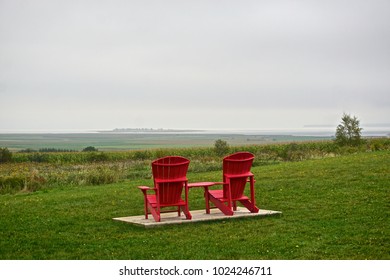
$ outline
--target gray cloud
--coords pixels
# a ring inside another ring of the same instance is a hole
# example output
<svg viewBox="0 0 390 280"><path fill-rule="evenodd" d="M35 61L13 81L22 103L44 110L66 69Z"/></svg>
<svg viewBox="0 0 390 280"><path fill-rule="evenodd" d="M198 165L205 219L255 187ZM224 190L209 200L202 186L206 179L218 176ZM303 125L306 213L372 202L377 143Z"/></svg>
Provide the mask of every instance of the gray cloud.
<svg viewBox="0 0 390 280"><path fill-rule="evenodd" d="M362 1L189 1L22 1L0 0L0 97L2 101L0 116L0 130L38 128L79 129L127 126L217 128L264 128L302 126L307 123L337 121L344 111L350 111L372 122L388 122L389 116L390 38L389 1Z"/></svg>

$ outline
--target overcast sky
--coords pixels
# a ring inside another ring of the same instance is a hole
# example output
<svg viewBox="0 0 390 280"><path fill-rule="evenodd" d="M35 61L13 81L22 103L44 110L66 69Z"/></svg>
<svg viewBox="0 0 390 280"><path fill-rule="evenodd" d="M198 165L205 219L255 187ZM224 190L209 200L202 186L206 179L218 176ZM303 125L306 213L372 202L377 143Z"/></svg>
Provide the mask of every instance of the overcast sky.
<svg viewBox="0 0 390 280"><path fill-rule="evenodd" d="M125 128L253 129L257 130L301 128L306 125L338 124L343 113L355 114L363 123L390 123L390 0L235 0L166 0L162 1L132 0L57 1L53 0L0 0L0 131L65 130L83 130Z"/></svg>

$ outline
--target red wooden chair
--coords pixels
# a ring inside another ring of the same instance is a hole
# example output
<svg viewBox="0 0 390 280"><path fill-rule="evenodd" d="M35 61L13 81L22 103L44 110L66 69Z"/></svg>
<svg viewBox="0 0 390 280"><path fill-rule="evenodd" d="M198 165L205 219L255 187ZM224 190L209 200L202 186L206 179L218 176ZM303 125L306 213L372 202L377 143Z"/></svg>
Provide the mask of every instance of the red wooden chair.
<svg viewBox="0 0 390 280"><path fill-rule="evenodd" d="M237 208L237 202L239 202L251 212L256 213L260 210L255 206L255 201L254 182L255 184L254 175L250 171L254 159L254 155L248 152L239 152L228 156L223 159L223 183L222 181L223 189L221 190L206 190L205 194L206 206L206 212L210 214L210 201L226 215L233 215ZM243 193L247 184L249 182L250 192L250 199Z"/></svg>
<svg viewBox="0 0 390 280"><path fill-rule="evenodd" d="M189 211L188 204L188 181L186 177L187 172L190 161L185 158L177 156L168 156L156 160L152 162L152 169L154 184L154 188L150 188L146 186L137 187L144 193L144 202L145 218L148 219L148 215L150 212L156 222L160 222L161 218L160 213L165 212L178 212L178 216L180 216L182 210L188 220L192 218L192 217ZM164 207L177 207L177 210L160 211ZM182 196L183 187L185 189L184 200ZM154 192L151 194L147 193L150 191Z"/></svg>

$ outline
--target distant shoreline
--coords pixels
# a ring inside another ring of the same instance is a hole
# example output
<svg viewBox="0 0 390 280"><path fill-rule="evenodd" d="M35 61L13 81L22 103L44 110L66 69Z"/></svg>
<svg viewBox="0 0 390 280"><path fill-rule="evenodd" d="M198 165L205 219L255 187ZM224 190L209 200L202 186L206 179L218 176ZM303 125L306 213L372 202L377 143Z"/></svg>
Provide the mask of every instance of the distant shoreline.
<svg viewBox="0 0 390 280"><path fill-rule="evenodd" d="M161 130L157 131L151 130L147 131L141 130L121 132L117 131L99 132L103 130L96 130L72 132L41 132L36 132L20 133L22 132L4 133L0 132L0 147L6 147L13 151L17 151L29 149L36 150L48 148L53 149L64 149L82 151L85 147L92 146L101 151L141 150L158 148L211 147L217 139L222 139L232 146L257 145L294 142L311 141L331 141L334 137L334 132L330 130L312 129L302 129L298 130L195 130ZM367 138L386 137L390 137L389 130L383 131L369 131L365 130L362 136Z"/></svg>
<svg viewBox="0 0 390 280"><path fill-rule="evenodd" d="M105 129L77 130L64 130L52 131L48 130L14 131L10 130L6 131L0 131L0 135L11 134L26 134L24 135L41 134L61 135L68 134L103 134L107 135L112 134L128 134L143 135L141 134L150 135L172 135L176 134L181 135L189 134L196 135L231 135L264 136L298 136L321 137L334 137L335 133L335 128L324 126L304 126L306 127L295 129L277 129L253 130L223 129L217 130L197 129L162 129L130 128L106 130ZM363 126L362 135L364 137L390 137L390 127L379 127L375 126L367 127Z"/></svg>
<svg viewBox="0 0 390 280"><path fill-rule="evenodd" d="M103 133L188 133L186 132L194 133L199 132L203 132L206 130L202 130L182 129L165 129L161 128L157 129L151 128L116 128L112 130L100 130L96 132Z"/></svg>

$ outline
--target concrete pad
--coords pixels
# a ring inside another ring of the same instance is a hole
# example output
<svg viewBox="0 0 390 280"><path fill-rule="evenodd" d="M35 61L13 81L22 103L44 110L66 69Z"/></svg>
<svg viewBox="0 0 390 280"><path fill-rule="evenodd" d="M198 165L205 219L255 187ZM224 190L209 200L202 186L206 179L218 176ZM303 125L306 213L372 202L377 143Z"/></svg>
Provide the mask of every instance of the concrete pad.
<svg viewBox="0 0 390 280"><path fill-rule="evenodd" d="M186 220L184 214L179 217L176 212L166 213L161 213L161 222L155 222L152 216L153 215L149 215L149 219L145 219L145 215L136 216L113 218L114 220L128 223L145 227L146 228L175 224L190 223L206 221L210 221L228 219L242 218L249 217L261 217L273 215L281 215L283 212L277 211L260 209L258 213L250 213L247 209L242 207L238 207L233 216L226 216L218 209L211 209L210 214L206 214L204 210L196 210L190 211L192 215L192 220Z"/></svg>

